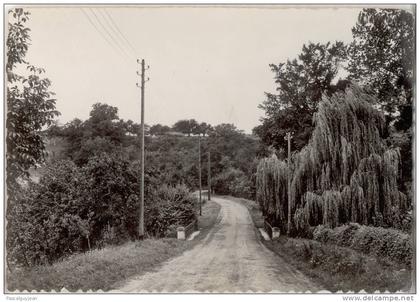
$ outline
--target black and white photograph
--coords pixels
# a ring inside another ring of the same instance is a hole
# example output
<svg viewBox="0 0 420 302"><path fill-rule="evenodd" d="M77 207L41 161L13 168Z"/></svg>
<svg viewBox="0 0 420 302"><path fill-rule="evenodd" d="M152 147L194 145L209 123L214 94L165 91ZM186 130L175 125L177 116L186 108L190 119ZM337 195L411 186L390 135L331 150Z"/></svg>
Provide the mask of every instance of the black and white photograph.
<svg viewBox="0 0 420 302"><path fill-rule="evenodd" d="M416 289L416 197L415 156L416 4L297 4L221 4L69 3L7 4L3 4L4 94L4 131L3 294L9 300L28 299L40 293L84 299L87 293L115 294L123 299L131 294L279 294L274 299L296 300L299 295L309 299L317 294L335 296L337 301L403 301L414 301Z"/></svg>

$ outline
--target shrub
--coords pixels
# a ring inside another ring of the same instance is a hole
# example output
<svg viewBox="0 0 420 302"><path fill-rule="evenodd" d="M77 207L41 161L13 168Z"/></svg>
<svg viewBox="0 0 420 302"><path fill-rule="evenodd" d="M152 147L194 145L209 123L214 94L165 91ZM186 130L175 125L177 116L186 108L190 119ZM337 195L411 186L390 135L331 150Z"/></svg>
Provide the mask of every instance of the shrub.
<svg viewBox="0 0 420 302"><path fill-rule="evenodd" d="M7 221L7 260L9 266L23 265L28 266L49 263L76 252L82 252L92 248L121 243L137 237L139 210L139 188L137 163L131 164L120 156L105 154L92 157L84 167L80 168L70 161L57 161L48 165L39 183L29 183L25 189L20 191L15 200L8 208ZM166 186L158 187L147 170L145 176L145 207L146 229L151 236L164 236L166 230L171 224L189 224L195 217L195 201L185 186L170 187Z"/></svg>
<svg viewBox="0 0 420 302"><path fill-rule="evenodd" d="M332 244L325 244L317 241L299 238L284 237L279 240L270 241L266 242L269 248L287 258L289 262L296 265L298 269L315 279L323 285L323 288L334 292L339 291L349 291L356 292L363 290L368 292L385 291L395 292L396 291L409 291L411 283L411 270L407 269L402 265L385 259L381 259L367 255L347 247L343 247ZM330 233L326 227L318 227L316 231L323 230L322 234Z"/></svg>
<svg viewBox="0 0 420 302"><path fill-rule="evenodd" d="M146 200L145 217L146 229L149 235L160 237L164 236L172 231L178 226L185 226L192 222L196 217L196 199L191 193L185 185L181 185L173 186L163 185L156 190L148 200Z"/></svg>
<svg viewBox="0 0 420 302"><path fill-rule="evenodd" d="M212 182L212 186L217 194L226 195L232 195L237 197L241 197L248 198L252 197L252 183L247 177L244 172L238 169L230 167L226 170L215 176Z"/></svg>
<svg viewBox="0 0 420 302"><path fill-rule="evenodd" d="M82 175L76 165L70 161L61 161L51 164L45 171L44 175L40 180L39 184L31 183L16 196L15 202L11 203L8 209L7 224L7 237L8 265L19 263L28 266L51 262L55 259L87 247L90 234L89 229L92 214L83 207L84 197L80 184L85 182Z"/></svg>
<svg viewBox="0 0 420 302"><path fill-rule="evenodd" d="M409 266L411 264L413 252L412 242L410 235L395 229L360 225L352 222L351 224L345 225L332 229L322 226L316 227L313 233L313 238L318 241L325 243L334 244L351 248L358 251L381 258L386 258L392 261Z"/></svg>

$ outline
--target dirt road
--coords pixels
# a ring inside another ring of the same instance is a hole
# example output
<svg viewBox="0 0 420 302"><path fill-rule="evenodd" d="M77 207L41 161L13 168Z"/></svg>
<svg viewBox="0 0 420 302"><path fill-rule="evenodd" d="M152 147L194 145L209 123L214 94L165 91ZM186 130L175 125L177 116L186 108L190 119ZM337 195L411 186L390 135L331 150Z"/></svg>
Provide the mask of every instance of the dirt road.
<svg viewBox="0 0 420 302"><path fill-rule="evenodd" d="M145 274L130 280L116 292L148 292L152 291L165 292L284 292L294 291L301 292L317 290L316 286L303 275L287 264L287 260L281 258L269 250L260 242L247 209L240 204L221 198L213 198L213 200L221 205L220 213L216 224L203 241L180 256L165 263L156 271Z"/></svg>

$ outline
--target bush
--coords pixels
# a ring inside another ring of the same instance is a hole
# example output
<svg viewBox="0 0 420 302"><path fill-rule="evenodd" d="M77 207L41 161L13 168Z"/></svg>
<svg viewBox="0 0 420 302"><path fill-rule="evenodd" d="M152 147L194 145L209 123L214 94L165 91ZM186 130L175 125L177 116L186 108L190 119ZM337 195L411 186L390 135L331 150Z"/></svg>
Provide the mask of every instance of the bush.
<svg viewBox="0 0 420 302"><path fill-rule="evenodd" d="M49 263L76 252L81 252L98 247L103 247L108 244L118 244L131 239L135 239L138 233L139 201L138 163L131 164L120 156L105 154L92 157L84 167L80 168L70 161L59 161L49 164L39 183L30 183L14 197L16 201L8 207L7 222L7 260L9 266L23 265L28 266ZM195 218L195 200L185 186L167 187L158 185L147 170L145 176L145 206L146 230L150 236L164 236L170 225L186 225Z"/></svg>
<svg viewBox="0 0 420 302"><path fill-rule="evenodd" d="M285 249L293 253L294 257L310 263L311 267L314 268L321 266L328 266L329 270L332 275L340 274L353 275L357 275L364 271L362 260L355 252L348 249L342 248L335 246L327 246L315 241L304 239L289 238L285 244Z"/></svg>
<svg viewBox="0 0 420 302"><path fill-rule="evenodd" d="M412 257L413 253L412 240L409 235L398 230L389 228L375 227L360 225L352 222L351 224L345 225L332 229L322 226L316 227L313 233L313 238L318 241L325 243L334 244L351 248L358 251L381 258L386 258L392 261L409 266L411 265Z"/></svg>
<svg viewBox="0 0 420 302"><path fill-rule="evenodd" d="M64 256L88 246L89 230L89 225L92 217L90 212L84 207L83 189L79 185L85 183L83 176L74 163L70 161L61 161L48 166L39 184L31 183L16 196L15 202L11 203L8 209L7 222L7 255L8 265L21 264L28 266L46 263L50 263L57 258Z"/></svg>
<svg viewBox="0 0 420 302"><path fill-rule="evenodd" d="M196 217L196 200L185 185L180 185L174 186L163 185L156 190L148 200L146 200L145 217L146 229L149 235L160 237L168 235L179 226L185 226L192 222Z"/></svg>
<svg viewBox="0 0 420 302"><path fill-rule="evenodd" d="M288 262L296 266L299 270L321 283L323 288L330 291L357 292L363 290L368 292L385 291L395 292L396 291L409 291L411 283L411 270L400 264L383 259L373 257L347 247L343 247L332 244L327 244L317 241L299 238L283 237L277 240L264 242L268 247L288 260ZM325 231L321 234L329 233L329 231Z"/></svg>
<svg viewBox="0 0 420 302"><path fill-rule="evenodd" d="M214 178L212 182L212 186L217 194L226 195L232 195L237 197L252 198L252 184L243 171L231 167L217 175Z"/></svg>

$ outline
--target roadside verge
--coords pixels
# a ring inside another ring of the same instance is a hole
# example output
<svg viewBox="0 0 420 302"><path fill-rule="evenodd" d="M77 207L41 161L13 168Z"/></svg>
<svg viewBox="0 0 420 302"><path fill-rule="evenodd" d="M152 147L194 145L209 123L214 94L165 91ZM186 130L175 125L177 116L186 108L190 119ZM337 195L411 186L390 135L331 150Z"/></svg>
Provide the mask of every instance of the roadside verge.
<svg viewBox="0 0 420 302"><path fill-rule="evenodd" d="M121 283L130 278L156 269L166 261L181 254L192 247L205 237L216 222L220 209L220 205L212 201L208 201L203 205L202 216L198 216L198 226L201 232L193 241L185 241L172 238L149 239L139 242L130 242L117 246L110 246L81 254L76 254L50 265L44 265L26 269L21 269L7 273L7 292L20 291L44 291L48 292L66 290L72 292L80 290L84 291L108 291L118 287Z"/></svg>

